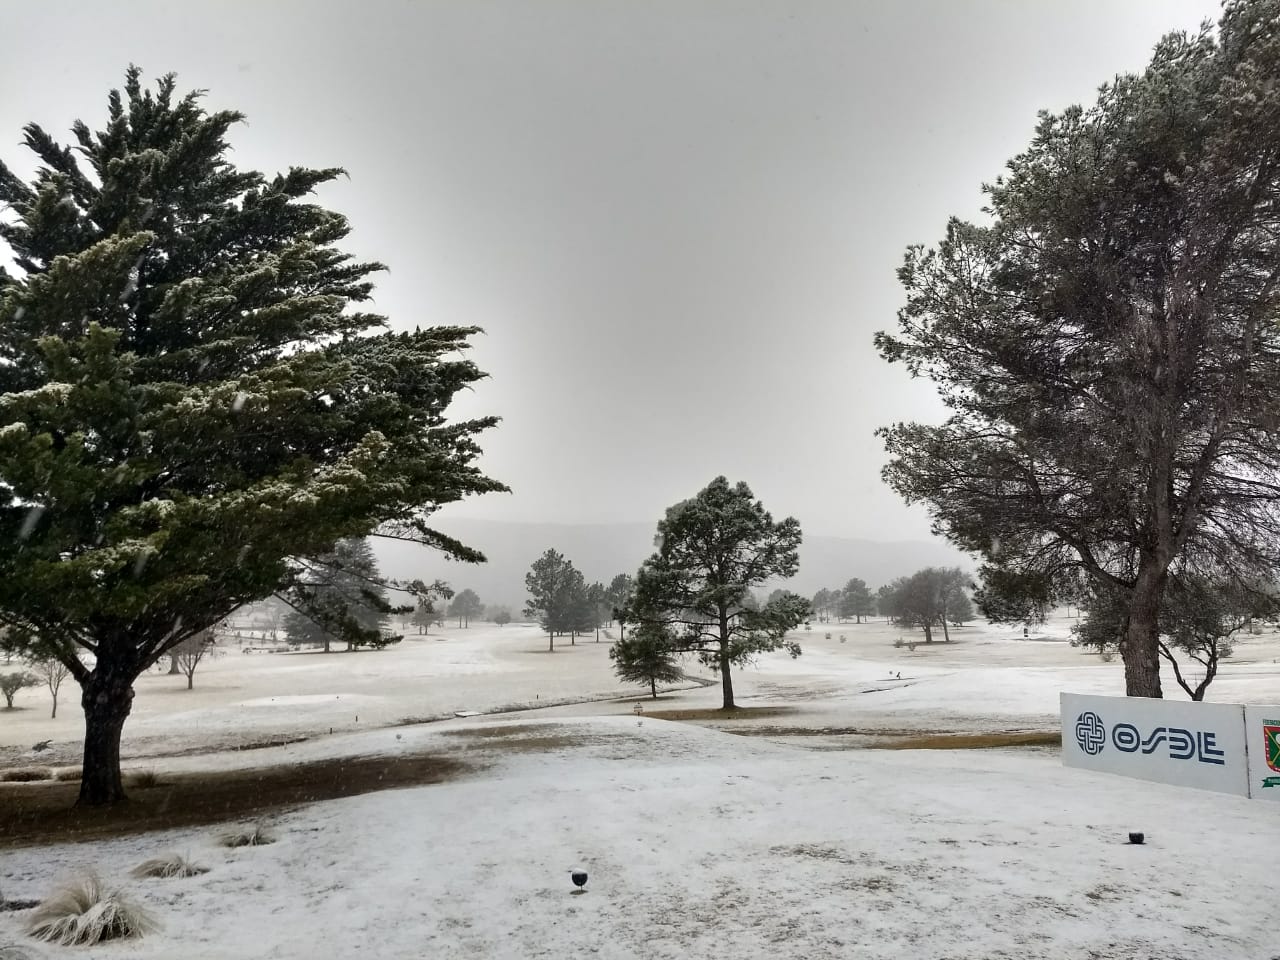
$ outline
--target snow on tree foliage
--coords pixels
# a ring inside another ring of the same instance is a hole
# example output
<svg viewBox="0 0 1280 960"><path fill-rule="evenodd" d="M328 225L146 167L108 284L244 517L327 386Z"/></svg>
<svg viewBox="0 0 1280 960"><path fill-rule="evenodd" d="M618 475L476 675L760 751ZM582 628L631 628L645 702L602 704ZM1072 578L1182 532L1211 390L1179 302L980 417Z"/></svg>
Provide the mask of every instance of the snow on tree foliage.
<svg viewBox="0 0 1280 960"><path fill-rule="evenodd" d="M477 552L433 530L427 520L440 505L502 487L477 469L477 435L496 420L449 421L452 398L484 375L462 355L475 328L450 326L389 333L384 318L365 310L379 264L355 261L338 247L350 231L346 219L310 199L342 170L295 167L270 178L232 165L227 137L242 115L204 109L200 93L178 96L172 75L146 90L132 67L121 91L110 92L105 127L74 123L75 148L62 147L34 123L25 129L25 143L42 164L29 184L0 164L0 240L15 268L0 271L0 622L29 654L55 656L81 685L86 734L80 803L103 804L123 800L118 751L137 676L161 656L244 604L276 593L302 609L310 604L310 558L325 557L339 540L377 534L420 542L467 561L483 559ZM355 630L359 622L335 614L331 622Z"/></svg>
<svg viewBox="0 0 1280 960"><path fill-rule="evenodd" d="M890 458L884 477L908 502L928 504L938 531L962 548L982 555L1019 604L1047 595L1044 581L1085 578L1123 607L1126 694L1161 697L1159 628L1168 580L1180 565L1211 582L1243 584L1270 578L1280 562L1280 233L1275 227L1280 190L1280 0L1227 0L1217 29L1164 37L1145 71L1106 83L1092 105L1042 114L1033 140L987 188L989 215L979 225L952 219L937 248L911 247L899 272L907 293L896 332L876 335L881 355L934 382L950 414L942 425L899 423L881 430ZM988 588L983 601L998 608L1000 600Z"/></svg>
<svg viewBox="0 0 1280 960"><path fill-rule="evenodd" d="M789 578L797 572L801 531L797 519L786 518L776 523L744 482L732 485L721 475L693 498L670 507L657 529L658 551L645 561L636 575L634 593L623 618L651 637L665 637L674 653L691 654L720 674L724 709L735 708L731 667L748 663L759 653L783 649L794 657L800 654L799 645L785 636L811 614L810 601L787 591L777 591L758 609L751 602L751 590L774 578Z"/></svg>

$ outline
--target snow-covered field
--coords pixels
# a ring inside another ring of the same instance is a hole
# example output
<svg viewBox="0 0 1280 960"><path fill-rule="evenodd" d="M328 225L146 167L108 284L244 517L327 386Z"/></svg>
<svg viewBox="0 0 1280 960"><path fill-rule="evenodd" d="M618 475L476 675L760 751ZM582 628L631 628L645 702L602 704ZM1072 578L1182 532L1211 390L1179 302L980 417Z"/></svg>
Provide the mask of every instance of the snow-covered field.
<svg viewBox="0 0 1280 960"><path fill-rule="evenodd" d="M219 828L193 828L108 841L10 850L0 860L0 889L11 898L39 898L65 876L89 866L122 881L136 862L167 851L189 852L211 872L191 879L127 881L164 926L142 941L91 948L92 957L305 958L356 955L383 958L681 957L1013 958L1280 959L1273 912L1280 893L1280 818L1271 804L1065 769L1052 749L868 752L848 731L919 729L944 732L1055 728L1059 691L1121 694L1122 668L1067 646L1068 620L1056 620L1034 640L1009 627L975 626L956 631L954 643L895 649L896 631L881 623L814 625L798 661L774 655L735 675L742 705L794 707L794 712L751 721L760 737L631 715L635 689L619 688L610 674L606 643L581 643L550 655L533 627L445 629L442 639L411 639L381 654L228 654L201 668L191 693L182 678L153 674L141 680L124 747L130 761L161 772L270 767L321 758L428 753L462 759L467 771L450 782L320 803L268 818L280 837L272 846L227 850L213 843ZM1266 635L1244 638L1210 693L1218 701L1280 702L1280 640ZM50 736L68 753L80 731L77 702L65 697L62 718L50 722L39 691L27 690L0 724L7 762L32 762L27 745ZM392 727L401 719L624 695L501 716ZM23 941L21 913L0 913L0 943L20 941L47 958L81 952ZM719 705L716 686L675 691L648 709ZM249 752L220 748L289 734L309 740ZM577 866L591 873L586 894L575 895L567 874ZM1147 832L1143 847L1124 843L1130 829Z"/></svg>
<svg viewBox="0 0 1280 960"><path fill-rule="evenodd" d="M11 896L39 896L59 878L91 864L114 879L148 856L186 850L212 870L191 879L132 881L130 887L163 920L163 930L145 940L93 948L95 958L308 958L356 955L383 958L704 958L1127 958L1261 960L1278 955L1274 929L1280 825L1272 805L1063 769L1052 752L809 751L676 723L613 717L483 723L511 731L509 737L469 737L477 721L351 735L332 741L355 753L439 750L486 763L458 782L332 801L272 819L278 843L232 851L213 845L214 829L188 830L85 845L21 850L5 855L0 881ZM257 762L283 762L312 744L258 752ZM18 936L19 915L0 914L0 943ZM587 893L576 895L568 877L573 867L588 870ZM1137 848L1123 842L1128 829L1145 829L1149 843ZM77 951L41 946L47 957Z"/></svg>
<svg viewBox="0 0 1280 960"><path fill-rule="evenodd" d="M580 640L575 647L558 638L555 654L546 653L546 639L535 626L476 624L469 628L446 627L379 652L244 654L233 648L201 665L188 692L185 678L154 671L139 679L122 749L126 757L201 751L279 737L319 736L454 714L634 696L637 689L621 687L612 673L606 641ZM1067 645L1072 619L1057 617L1024 641L1019 628L981 623L953 630L953 642L894 648L896 638L919 639L882 622L822 624L796 634L805 652L796 661L777 653L735 673L735 688L743 705L780 704L796 709L795 719L766 721L771 726L978 731L993 729L1047 729L1056 727L1059 691L1121 695L1124 675L1119 660L1107 664ZM84 729L75 685L64 685L58 720L49 720L48 693L39 687L19 692L15 711L0 711L0 762L31 762L25 750L38 740L53 739L56 749L45 761L72 762ZM1209 699L1227 702L1277 702L1280 693L1280 635L1244 636L1209 692ZM663 706L717 706L717 687L684 690ZM630 711L630 703L606 707L589 703L550 711L549 716ZM1182 697L1166 669L1166 695Z"/></svg>

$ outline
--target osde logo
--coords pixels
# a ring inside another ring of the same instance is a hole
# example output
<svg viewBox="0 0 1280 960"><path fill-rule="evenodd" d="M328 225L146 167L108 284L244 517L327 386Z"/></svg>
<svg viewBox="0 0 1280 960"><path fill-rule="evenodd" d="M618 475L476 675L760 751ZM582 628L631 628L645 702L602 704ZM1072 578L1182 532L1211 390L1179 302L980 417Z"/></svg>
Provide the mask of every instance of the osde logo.
<svg viewBox="0 0 1280 960"><path fill-rule="evenodd" d="M1094 756L1101 752L1105 745L1106 737L1105 725L1096 712L1086 711L1078 716L1075 726L1075 738L1079 746L1087 755Z"/></svg>
<svg viewBox="0 0 1280 960"><path fill-rule="evenodd" d="M1111 726L1110 741L1119 752L1132 754L1140 752L1149 756L1166 744L1170 760L1194 760L1202 763L1224 765L1225 752L1216 746L1216 733L1208 731L1193 731L1182 728L1160 726L1154 729L1144 738L1134 724L1118 723ZM1103 750L1107 739L1106 725L1096 712L1086 711L1078 716L1074 731L1077 744L1088 756L1095 756Z"/></svg>

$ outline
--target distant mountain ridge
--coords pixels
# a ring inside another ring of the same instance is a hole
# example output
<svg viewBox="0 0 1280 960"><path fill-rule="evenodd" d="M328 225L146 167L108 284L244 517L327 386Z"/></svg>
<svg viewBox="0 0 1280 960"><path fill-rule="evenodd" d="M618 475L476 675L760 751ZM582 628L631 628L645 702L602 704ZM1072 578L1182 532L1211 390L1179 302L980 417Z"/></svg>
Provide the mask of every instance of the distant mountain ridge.
<svg viewBox="0 0 1280 960"><path fill-rule="evenodd" d="M456 589L471 588L485 604L506 605L517 616L525 601L524 577L533 561L550 547L562 552L591 581L598 580L607 584L617 573L633 573L654 550L655 523L582 524L520 523L467 519L440 520L437 528L486 554L487 564L466 564L444 559L439 553L411 544L378 539L372 541L383 574L395 578L444 579ZM927 566L959 566L967 570L977 569L974 560L941 541L880 542L868 540L806 535L800 549L800 568L796 577L781 585L809 597L820 589L843 585L849 578L860 577L872 588Z"/></svg>

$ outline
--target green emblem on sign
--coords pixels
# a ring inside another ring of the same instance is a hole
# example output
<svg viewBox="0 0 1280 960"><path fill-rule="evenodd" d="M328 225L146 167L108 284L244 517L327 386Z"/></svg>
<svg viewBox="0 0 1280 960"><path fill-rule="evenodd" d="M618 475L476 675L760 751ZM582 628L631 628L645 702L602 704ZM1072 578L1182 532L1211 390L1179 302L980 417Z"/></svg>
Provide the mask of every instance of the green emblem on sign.
<svg viewBox="0 0 1280 960"><path fill-rule="evenodd" d="M1263 729L1266 762L1268 767L1275 772L1280 773L1280 725L1274 725L1264 724ZM1278 778L1268 778L1269 780ZM1267 782L1267 786L1272 785Z"/></svg>
<svg viewBox="0 0 1280 960"><path fill-rule="evenodd" d="M1262 788L1280 787L1280 776L1276 777L1269 777L1264 779L1262 783Z"/></svg>

